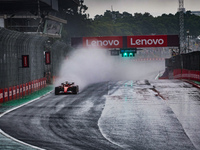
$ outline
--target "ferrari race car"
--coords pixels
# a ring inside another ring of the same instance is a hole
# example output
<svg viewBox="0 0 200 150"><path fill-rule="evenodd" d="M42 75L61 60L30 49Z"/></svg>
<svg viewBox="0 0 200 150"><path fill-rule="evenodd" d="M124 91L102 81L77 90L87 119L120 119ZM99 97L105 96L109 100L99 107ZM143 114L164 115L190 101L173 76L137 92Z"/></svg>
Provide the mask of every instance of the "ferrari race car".
<svg viewBox="0 0 200 150"><path fill-rule="evenodd" d="M79 91L79 86L74 84L74 82L70 83L68 82L64 82L66 83L61 83L61 85L56 87L55 88L55 95L64 94L69 94L69 93L73 94L77 94Z"/></svg>

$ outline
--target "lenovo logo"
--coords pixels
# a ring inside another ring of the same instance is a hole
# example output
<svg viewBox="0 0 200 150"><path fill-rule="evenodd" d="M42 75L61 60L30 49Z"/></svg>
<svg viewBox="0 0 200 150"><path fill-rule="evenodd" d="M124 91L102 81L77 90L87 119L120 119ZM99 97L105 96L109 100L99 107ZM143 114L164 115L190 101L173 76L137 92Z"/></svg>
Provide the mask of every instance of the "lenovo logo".
<svg viewBox="0 0 200 150"><path fill-rule="evenodd" d="M83 45L87 47L95 47L110 48L118 48L123 46L123 42L122 37L118 37L119 36L115 37L87 37L83 38Z"/></svg>
<svg viewBox="0 0 200 150"><path fill-rule="evenodd" d="M156 36L130 36L126 39L128 40L127 43L128 47L163 47L167 46L167 36L165 35L161 36L163 35L160 35Z"/></svg>
<svg viewBox="0 0 200 150"><path fill-rule="evenodd" d="M97 37L82 37L72 38L71 41L72 46L75 47L81 46L86 47L91 47L110 48L125 48L150 47L178 47L180 46L179 41L179 36L177 35L144 35L142 36L115 36Z"/></svg>
<svg viewBox="0 0 200 150"><path fill-rule="evenodd" d="M101 47L114 46L112 45L117 46L118 46L120 42L117 40L103 40L105 41L98 40L94 40L92 41L86 40L86 46L96 46Z"/></svg>
<svg viewBox="0 0 200 150"><path fill-rule="evenodd" d="M161 45L165 42L164 41L163 39L147 39L149 40L145 39L140 39L142 40L138 39L135 41L133 41L132 37L131 39L131 45L157 45L157 44Z"/></svg>

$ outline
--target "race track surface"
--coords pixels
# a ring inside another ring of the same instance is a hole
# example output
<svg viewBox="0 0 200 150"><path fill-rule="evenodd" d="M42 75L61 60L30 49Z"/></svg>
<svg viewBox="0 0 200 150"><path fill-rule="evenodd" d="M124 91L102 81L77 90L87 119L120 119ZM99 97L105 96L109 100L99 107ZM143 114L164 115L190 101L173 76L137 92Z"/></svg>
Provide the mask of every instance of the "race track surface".
<svg viewBox="0 0 200 150"><path fill-rule="evenodd" d="M198 97L199 91L187 83L179 81L152 81L152 83L147 81L120 81L118 82L106 82L93 84L84 89L82 92L76 95L60 95L56 96L52 93L36 101L11 112L0 118L0 127L4 132L21 141L44 149L53 150L94 150L115 150L121 149L148 150L166 150L170 149L181 150L199 150L200 136L193 131L199 131L200 127L196 126L200 121L194 117L192 108L196 110L200 108ZM188 103L191 107L191 111L187 109ZM184 96L180 97L184 92ZM190 128L187 124L190 123Z"/></svg>

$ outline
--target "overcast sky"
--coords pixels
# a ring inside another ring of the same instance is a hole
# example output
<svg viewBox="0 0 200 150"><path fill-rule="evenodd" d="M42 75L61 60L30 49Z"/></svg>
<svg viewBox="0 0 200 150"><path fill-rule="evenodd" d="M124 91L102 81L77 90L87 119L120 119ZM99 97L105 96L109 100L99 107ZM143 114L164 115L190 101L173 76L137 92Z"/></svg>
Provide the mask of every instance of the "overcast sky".
<svg viewBox="0 0 200 150"><path fill-rule="evenodd" d="M159 16L163 14L164 13L168 14L170 13L174 14L177 12L179 5L179 0L84 0L84 3L87 7L88 5L88 10L85 12L90 15L90 18L94 18L95 15L102 15L107 10L111 10L111 8L112 6L114 11L118 11L121 13L125 11L134 15L134 13L143 13L148 12L152 15L155 16ZM184 0L184 6L186 9L187 10L196 11L200 11L200 0Z"/></svg>

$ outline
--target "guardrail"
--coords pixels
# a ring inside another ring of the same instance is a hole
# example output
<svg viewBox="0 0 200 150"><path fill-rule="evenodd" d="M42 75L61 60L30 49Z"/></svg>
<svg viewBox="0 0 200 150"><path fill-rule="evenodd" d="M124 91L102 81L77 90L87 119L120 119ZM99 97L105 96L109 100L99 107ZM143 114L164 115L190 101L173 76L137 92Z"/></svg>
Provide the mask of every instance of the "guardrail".
<svg viewBox="0 0 200 150"><path fill-rule="evenodd" d="M31 81L27 83L22 84L10 87L2 89L0 89L0 103L3 103L8 101L15 100L19 99L23 97L31 94L41 89L46 87L46 78L42 78L40 79Z"/></svg>

